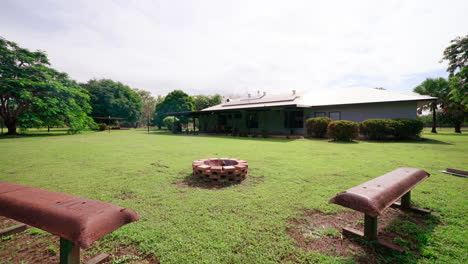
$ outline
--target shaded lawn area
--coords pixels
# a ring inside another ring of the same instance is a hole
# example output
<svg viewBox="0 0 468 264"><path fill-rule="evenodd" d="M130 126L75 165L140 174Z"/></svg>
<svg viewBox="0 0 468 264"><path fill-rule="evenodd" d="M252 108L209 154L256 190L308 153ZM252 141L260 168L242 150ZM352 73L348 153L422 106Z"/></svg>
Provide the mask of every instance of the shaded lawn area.
<svg viewBox="0 0 468 264"><path fill-rule="evenodd" d="M384 252L377 261L415 263L462 263L467 261L466 203L468 187L467 179L443 174L438 171L448 167L468 169L468 134L457 135L446 129L436 135L424 133L426 141L412 142L362 142L349 144L333 143L317 139L261 139L197 136L178 136L152 131L149 135L143 130L114 131L108 132L88 132L78 135L60 136L0 137L0 180L18 183L112 203L133 209L140 215L141 221L126 226L103 238L93 252L109 250L113 245L130 244L144 254L152 254L163 263L311 263L352 263L364 256L343 257L300 248L287 231L295 220L305 222L305 212L337 213L343 211L342 207L326 203L335 194L400 167L416 167L431 172L431 177L417 186L412 196L417 205L434 210L433 217L429 218L430 228L419 228L400 219L391 228L407 234L413 233L419 243L415 246L403 238L396 238L394 242L418 251L402 254ZM241 184L224 188L206 189L182 183L190 177L192 160L211 157L229 157L247 160L250 168L248 180ZM11 253L0 243L0 262L7 262ZM330 234L338 233L331 229Z"/></svg>

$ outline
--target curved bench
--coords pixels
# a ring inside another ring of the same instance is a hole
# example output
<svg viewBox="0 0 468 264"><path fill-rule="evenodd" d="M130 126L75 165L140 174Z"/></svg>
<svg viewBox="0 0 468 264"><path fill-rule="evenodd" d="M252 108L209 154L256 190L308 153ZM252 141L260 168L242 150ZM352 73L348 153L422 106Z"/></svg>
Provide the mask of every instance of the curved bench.
<svg viewBox="0 0 468 264"><path fill-rule="evenodd" d="M138 216L131 210L112 204L51 191L26 186L7 182L0 182L0 216L4 216L51 233L60 236L60 263L79 263L79 249L88 247L96 240L128 223L138 220Z"/></svg>
<svg viewBox="0 0 468 264"><path fill-rule="evenodd" d="M338 194L328 202L333 203L361 212L365 214L364 225L364 233L354 229L345 227L343 229L343 234L361 237L372 241L376 241L383 245L397 250L402 251L403 249L397 246L384 241L378 240L377 235L377 217L383 214L388 207L393 207L408 211L412 211L416 213L426 214L431 212L429 210L418 208L411 206L411 190L418 184L430 176L426 171L414 168L400 168L391 172L347 190L347 191ZM401 203L396 202L401 198Z"/></svg>

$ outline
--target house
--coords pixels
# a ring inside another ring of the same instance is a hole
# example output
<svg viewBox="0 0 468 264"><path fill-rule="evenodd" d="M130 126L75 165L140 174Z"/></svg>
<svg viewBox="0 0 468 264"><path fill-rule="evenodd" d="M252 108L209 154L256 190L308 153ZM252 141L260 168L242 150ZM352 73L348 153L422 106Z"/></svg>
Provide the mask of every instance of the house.
<svg viewBox="0 0 468 264"><path fill-rule="evenodd" d="M192 112L191 116L199 119L199 128L200 132L217 133L237 133L241 132L250 133L257 133L305 135L306 131L305 123L308 118L315 117L329 117L333 120L346 120L360 122L369 119L389 118L388 119L403 118L416 119L418 105L425 104L438 98L414 94L408 94L376 88L347 88L345 89L332 89L299 94L294 91L290 94L276 95L259 94L237 99L228 99L221 104L207 108L197 112Z"/></svg>

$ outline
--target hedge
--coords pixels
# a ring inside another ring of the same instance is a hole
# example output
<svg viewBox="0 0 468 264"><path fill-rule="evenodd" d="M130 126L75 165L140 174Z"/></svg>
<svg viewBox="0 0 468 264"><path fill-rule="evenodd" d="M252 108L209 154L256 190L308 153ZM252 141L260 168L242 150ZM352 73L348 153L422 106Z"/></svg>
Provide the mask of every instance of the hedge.
<svg viewBox="0 0 468 264"><path fill-rule="evenodd" d="M395 124L394 120L390 119L369 119L364 121L359 124L359 133L370 139L377 140L384 139L388 137L389 135L393 135L395 126Z"/></svg>
<svg viewBox="0 0 468 264"><path fill-rule="evenodd" d="M323 137L327 134L327 130L328 126L331 121L331 119L327 117L318 117L314 118L311 118L306 120L307 134L308 136Z"/></svg>
<svg viewBox="0 0 468 264"><path fill-rule="evenodd" d="M422 130L424 125L422 121L418 120L408 119L371 119L363 121L359 125L360 133L369 139L373 139L378 140L390 138L401 139L407 139L414 138L418 137Z"/></svg>
<svg viewBox="0 0 468 264"><path fill-rule="evenodd" d="M334 121L329 123L328 128L328 136L336 141L351 141L357 137L358 135L358 128L359 128L357 123L350 121L341 120L339 121Z"/></svg>
<svg viewBox="0 0 468 264"><path fill-rule="evenodd" d="M394 127L393 136L397 139L408 139L415 138L419 137L419 136L422 131L424 127L424 123L423 122L419 120L409 119L395 119L394 122Z"/></svg>

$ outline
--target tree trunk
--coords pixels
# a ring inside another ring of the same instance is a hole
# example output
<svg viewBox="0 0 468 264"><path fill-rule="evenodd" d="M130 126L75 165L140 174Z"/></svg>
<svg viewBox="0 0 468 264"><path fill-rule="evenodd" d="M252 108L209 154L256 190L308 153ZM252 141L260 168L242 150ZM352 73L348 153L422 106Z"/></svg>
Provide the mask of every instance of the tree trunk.
<svg viewBox="0 0 468 264"><path fill-rule="evenodd" d="M433 105L432 108L433 117L432 128L431 132L433 133L437 133L436 128L436 105Z"/></svg>
<svg viewBox="0 0 468 264"><path fill-rule="evenodd" d="M47 126L48 130L49 133L50 131L50 126Z"/></svg>
<svg viewBox="0 0 468 264"><path fill-rule="evenodd" d="M6 123L5 125L7 126L8 130L7 135L17 135L16 128L16 123Z"/></svg>
<svg viewBox="0 0 468 264"><path fill-rule="evenodd" d="M462 133L461 130L461 122L457 122L454 124L455 132L456 133Z"/></svg>

